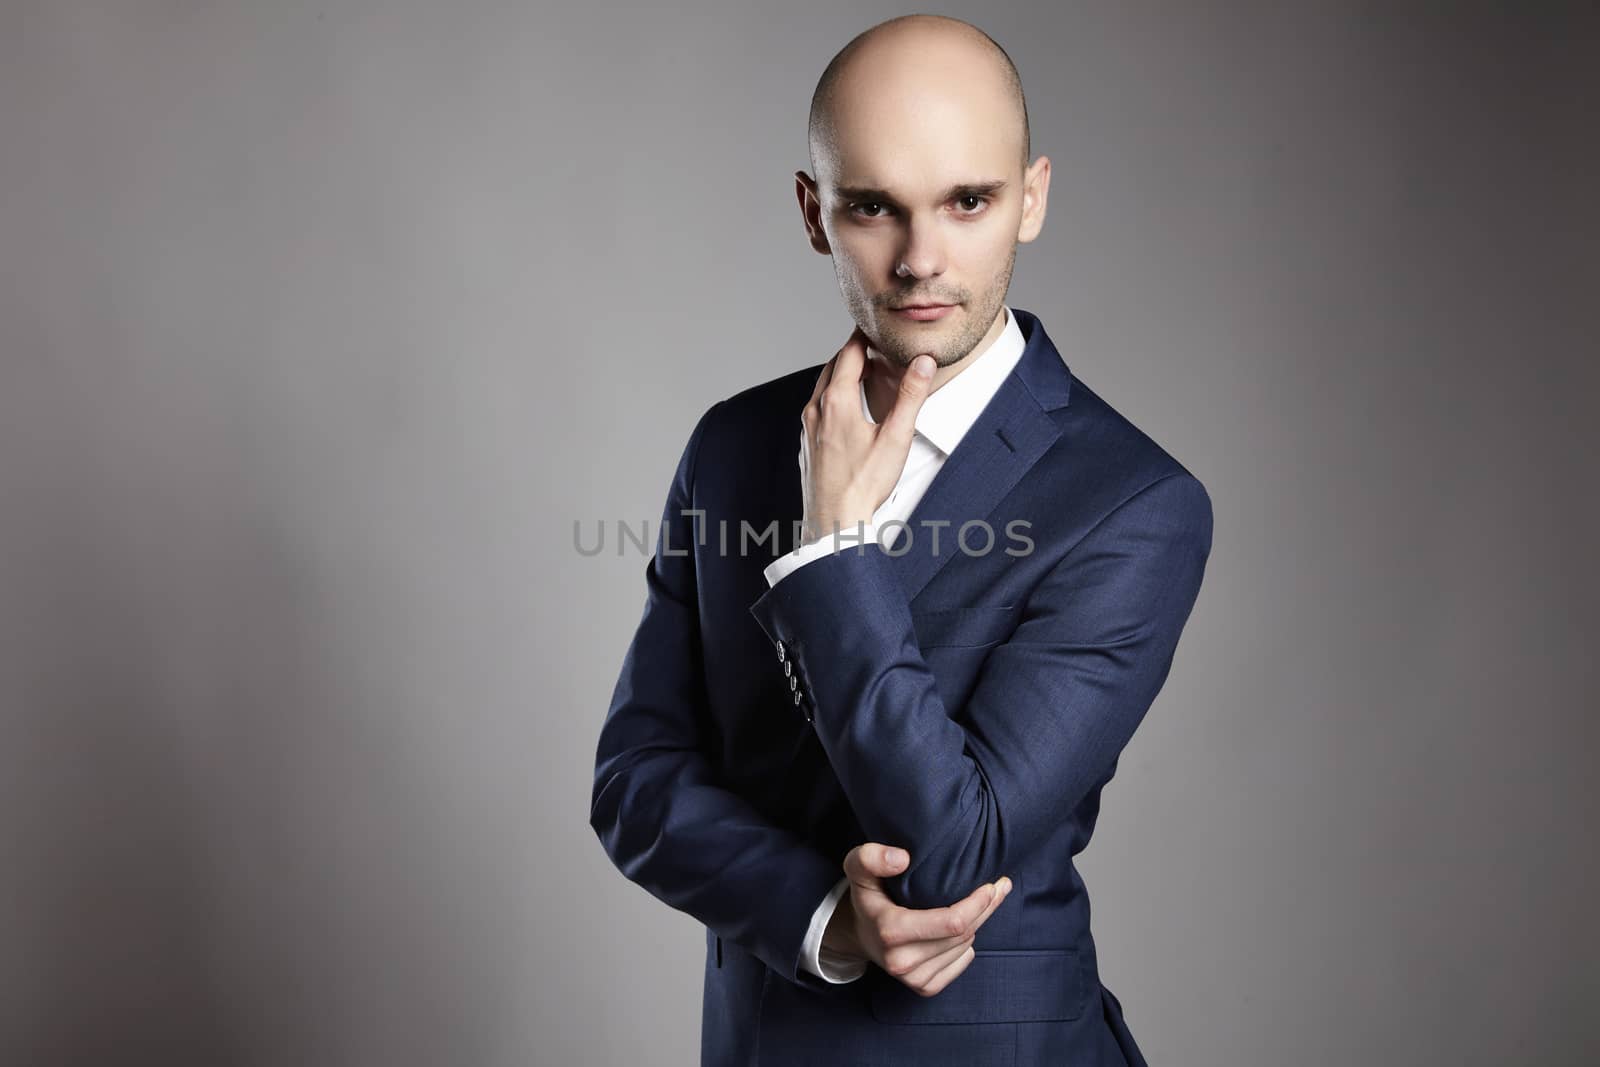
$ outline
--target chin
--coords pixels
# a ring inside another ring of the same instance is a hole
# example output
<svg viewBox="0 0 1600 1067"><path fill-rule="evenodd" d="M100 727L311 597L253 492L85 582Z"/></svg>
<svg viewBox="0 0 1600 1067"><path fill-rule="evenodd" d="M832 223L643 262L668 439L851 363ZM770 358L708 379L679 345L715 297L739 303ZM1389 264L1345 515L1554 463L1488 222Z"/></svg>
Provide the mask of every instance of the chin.
<svg viewBox="0 0 1600 1067"><path fill-rule="evenodd" d="M941 357L949 348L953 340L960 335L960 331L947 322L934 325L906 328L892 328L885 331L884 336L885 342L893 345L896 352L904 353L904 364L908 364L918 354L926 353Z"/></svg>

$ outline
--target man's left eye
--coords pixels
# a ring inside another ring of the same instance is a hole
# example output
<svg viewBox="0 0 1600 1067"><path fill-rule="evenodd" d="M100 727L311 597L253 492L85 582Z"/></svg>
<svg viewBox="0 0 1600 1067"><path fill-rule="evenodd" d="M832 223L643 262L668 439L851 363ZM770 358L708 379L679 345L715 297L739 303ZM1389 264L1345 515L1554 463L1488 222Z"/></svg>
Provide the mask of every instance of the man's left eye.
<svg viewBox="0 0 1600 1067"><path fill-rule="evenodd" d="M976 207L987 203L987 200L983 197L975 195L967 195L959 198L959 202L974 201L974 210L966 212L969 213L976 213Z"/></svg>

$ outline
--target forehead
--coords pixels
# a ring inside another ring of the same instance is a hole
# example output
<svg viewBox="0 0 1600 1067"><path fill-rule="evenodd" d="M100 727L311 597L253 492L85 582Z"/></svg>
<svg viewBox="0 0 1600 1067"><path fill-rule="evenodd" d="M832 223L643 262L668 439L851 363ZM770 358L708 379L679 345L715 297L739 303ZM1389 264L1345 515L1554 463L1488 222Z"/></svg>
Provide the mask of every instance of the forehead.
<svg viewBox="0 0 1600 1067"><path fill-rule="evenodd" d="M834 102L830 143L817 161L818 181L828 186L870 187L910 194L944 189L955 183L1008 177L1021 163L1020 125L1011 98L994 78L971 77L958 80L936 77L938 72L904 71L846 82Z"/></svg>

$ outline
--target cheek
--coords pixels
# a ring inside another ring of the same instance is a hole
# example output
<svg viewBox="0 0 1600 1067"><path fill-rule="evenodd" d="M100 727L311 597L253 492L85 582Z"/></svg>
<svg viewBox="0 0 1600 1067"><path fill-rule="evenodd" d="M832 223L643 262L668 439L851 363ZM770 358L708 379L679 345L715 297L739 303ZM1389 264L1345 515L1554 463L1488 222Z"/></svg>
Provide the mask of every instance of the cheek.
<svg viewBox="0 0 1600 1067"><path fill-rule="evenodd" d="M890 259L895 255L899 242L894 228L888 225L873 226L846 226L841 228L833 245L835 256L846 261L850 270L858 276L872 277L886 268Z"/></svg>
<svg viewBox="0 0 1600 1067"><path fill-rule="evenodd" d="M872 249L858 240L835 246L835 267L841 278L857 283L873 275L873 266L877 258Z"/></svg>
<svg viewBox="0 0 1600 1067"><path fill-rule="evenodd" d="M834 267L841 292L852 310L863 311L871 306L873 296L878 287L870 283L869 278L862 263L840 254L836 251L834 257Z"/></svg>
<svg viewBox="0 0 1600 1067"><path fill-rule="evenodd" d="M965 250L969 274L975 278L989 278L1004 273L1015 243L996 233L986 232L980 236L975 235L974 240Z"/></svg>

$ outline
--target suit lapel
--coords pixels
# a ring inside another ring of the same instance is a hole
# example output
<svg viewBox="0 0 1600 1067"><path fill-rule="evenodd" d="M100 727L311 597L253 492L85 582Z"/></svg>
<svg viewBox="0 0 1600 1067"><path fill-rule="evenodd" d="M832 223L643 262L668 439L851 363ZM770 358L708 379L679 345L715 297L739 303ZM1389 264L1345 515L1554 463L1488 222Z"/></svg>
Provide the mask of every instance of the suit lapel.
<svg viewBox="0 0 1600 1067"><path fill-rule="evenodd" d="M1050 413L1067 405L1071 381L1069 371L1036 315L1011 306L1026 340L1023 355L928 487L897 539L891 559L910 603L960 550L957 538L963 521L986 519L1055 442L1062 432ZM769 483L774 491L768 514L778 520L780 544L792 548L791 533L802 518L802 497L792 432L785 432L764 464L765 469L784 469L784 474ZM796 388L793 411L799 411L815 382L810 377ZM933 529L922 524L943 519L950 525L938 527L939 552L932 552ZM798 422L787 403L778 423L786 427ZM1000 551L1006 535L1004 529L995 529L995 551ZM980 529L969 539L975 548L988 540ZM751 579L753 591L766 588L757 570Z"/></svg>
<svg viewBox="0 0 1600 1067"><path fill-rule="evenodd" d="M1036 316L1012 307L1027 341L1017 364L936 475L899 535L893 550L903 553L892 558L909 603L961 549L957 539L963 522L987 518L1060 436L1061 430L1050 412L1067 404L1070 387L1069 371ZM988 542L988 534L980 529L969 540L975 551ZM991 551L999 550L1006 532L996 528ZM949 524L937 526L938 550L933 547L934 525L942 521Z"/></svg>

